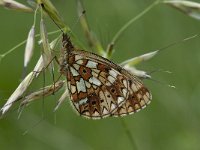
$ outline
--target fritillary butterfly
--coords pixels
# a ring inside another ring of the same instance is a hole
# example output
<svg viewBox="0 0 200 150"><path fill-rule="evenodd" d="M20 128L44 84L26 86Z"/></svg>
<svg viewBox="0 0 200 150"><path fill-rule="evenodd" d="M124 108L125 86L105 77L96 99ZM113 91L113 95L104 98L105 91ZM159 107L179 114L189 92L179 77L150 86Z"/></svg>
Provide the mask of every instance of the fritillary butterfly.
<svg viewBox="0 0 200 150"><path fill-rule="evenodd" d="M122 116L134 113L146 107L150 102L152 98L151 94L147 88L143 84L140 79L123 68L107 59L93 53L78 49L73 46L68 35L63 34L63 41L62 56L60 72L67 77L68 88L72 104L77 112L82 116L93 119L99 119L104 118L110 116Z"/></svg>

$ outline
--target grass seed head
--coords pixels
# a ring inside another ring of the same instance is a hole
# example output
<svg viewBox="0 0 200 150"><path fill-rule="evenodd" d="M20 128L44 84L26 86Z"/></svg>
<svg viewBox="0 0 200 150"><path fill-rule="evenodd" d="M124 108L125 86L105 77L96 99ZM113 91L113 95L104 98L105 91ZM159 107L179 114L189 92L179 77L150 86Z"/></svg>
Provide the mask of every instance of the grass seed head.
<svg viewBox="0 0 200 150"><path fill-rule="evenodd" d="M33 10L31 8L24 5L20 3L13 0L0 0L0 5L8 9L20 11L27 12L33 12Z"/></svg>
<svg viewBox="0 0 200 150"><path fill-rule="evenodd" d="M28 67L27 66L33 54L35 37L35 28L33 25L31 29L29 32L26 45L25 49L24 60L24 67Z"/></svg>
<svg viewBox="0 0 200 150"><path fill-rule="evenodd" d="M187 15L196 19L200 20L200 3L194 2L184 0L180 1L177 0L173 1L165 1L163 2L179 10Z"/></svg>

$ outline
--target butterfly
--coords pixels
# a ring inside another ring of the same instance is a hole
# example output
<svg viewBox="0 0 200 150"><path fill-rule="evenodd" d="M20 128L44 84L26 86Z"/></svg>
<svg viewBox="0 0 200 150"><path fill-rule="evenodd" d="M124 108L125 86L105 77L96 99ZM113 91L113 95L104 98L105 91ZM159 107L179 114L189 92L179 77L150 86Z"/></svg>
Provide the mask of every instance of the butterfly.
<svg viewBox="0 0 200 150"><path fill-rule="evenodd" d="M123 116L135 113L144 108L151 102L152 96L148 89L147 89L139 78L123 68L107 59L96 54L75 48L67 34L63 34L63 38L62 55L60 69L61 74L65 75L67 79L67 85L72 105L79 114L84 117L92 119L99 119L111 116Z"/></svg>

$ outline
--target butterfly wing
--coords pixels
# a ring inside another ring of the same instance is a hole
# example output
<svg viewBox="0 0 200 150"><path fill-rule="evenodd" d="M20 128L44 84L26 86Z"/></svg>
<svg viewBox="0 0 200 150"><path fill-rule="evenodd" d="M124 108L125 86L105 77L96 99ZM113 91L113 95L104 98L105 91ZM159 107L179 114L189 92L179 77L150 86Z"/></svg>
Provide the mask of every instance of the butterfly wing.
<svg viewBox="0 0 200 150"><path fill-rule="evenodd" d="M141 87L146 90L145 94L147 95L150 94L139 79L125 70L121 67L102 57L92 53L84 51L77 50L69 53L67 57L67 74L68 86L70 93L71 101L76 110L80 115L88 118L97 119L103 118L109 116L116 116L122 114L129 114L130 108L134 108L133 111L139 110L135 108L139 105L140 108L143 107L142 103L143 101L140 102L140 95L144 100L144 93L138 94L142 91ZM147 102L151 98L147 97Z"/></svg>
<svg viewBox="0 0 200 150"><path fill-rule="evenodd" d="M130 81L129 82L129 94L127 99L125 103L116 109L117 110L112 113L112 116L118 117L119 116L124 116L135 113L136 112L140 111L140 110L145 108L151 102L152 96L148 89L143 86L144 85L139 85L139 86L135 84Z"/></svg>

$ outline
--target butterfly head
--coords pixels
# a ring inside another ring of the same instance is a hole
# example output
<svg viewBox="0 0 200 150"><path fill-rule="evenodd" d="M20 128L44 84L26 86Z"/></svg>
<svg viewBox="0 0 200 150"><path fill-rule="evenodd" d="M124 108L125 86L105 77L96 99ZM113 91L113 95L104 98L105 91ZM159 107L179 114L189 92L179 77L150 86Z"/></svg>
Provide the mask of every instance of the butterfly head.
<svg viewBox="0 0 200 150"><path fill-rule="evenodd" d="M65 53L68 53L74 50L74 47L71 41L69 36L65 33L63 33L63 37L62 41L63 45L63 50L64 48Z"/></svg>

